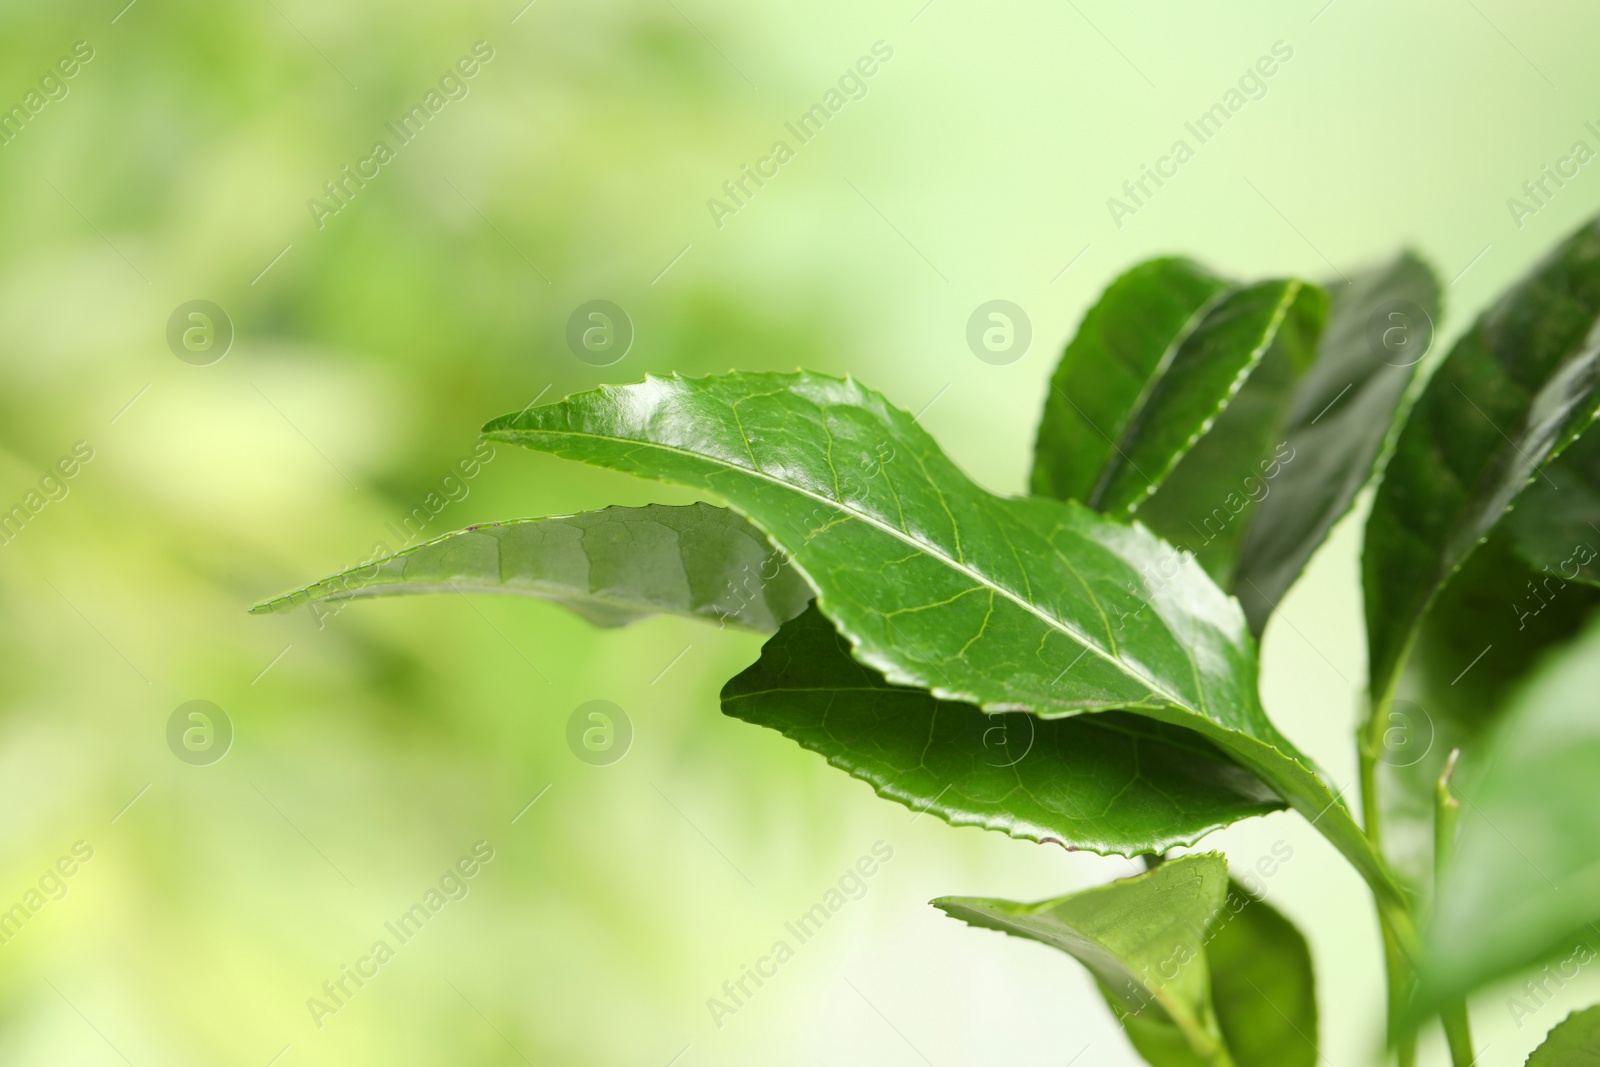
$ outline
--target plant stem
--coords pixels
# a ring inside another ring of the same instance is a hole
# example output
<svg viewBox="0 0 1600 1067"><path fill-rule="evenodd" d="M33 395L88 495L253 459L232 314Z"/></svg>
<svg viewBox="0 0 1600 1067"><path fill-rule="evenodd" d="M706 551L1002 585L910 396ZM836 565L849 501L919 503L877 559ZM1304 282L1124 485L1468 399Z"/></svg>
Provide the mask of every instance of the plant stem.
<svg viewBox="0 0 1600 1067"><path fill-rule="evenodd" d="M1395 1045L1399 1067L1414 1067L1416 1060L1416 1038L1414 1033L1398 1033L1398 1026L1410 993L1411 969L1408 958L1415 955L1415 938L1409 914L1403 915L1403 925L1394 908L1375 896L1383 939L1386 986L1386 1036ZM1377 756L1382 749L1384 720L1392 697L1387 695L1372 706L1368 719L1357 734L1363 828L1374 849L1381 853L1381 821L1378 779Z"/></svg>
<svg viewBox="0 0 1600 1067"><path fill-rule="evenodd" d="M1460 749L1453 749L1449 755L1444 769L1435 786L1434 827L1434 871L1435 899L1446 867L1453 852L1460 804L1450 791L1450 784L1460 753ZM1472 1047L1469 1018L1464 997L1449 1002L1441 1010L1441 1018L1454 1067L1472 1067L1475 1056Z"/></svg>

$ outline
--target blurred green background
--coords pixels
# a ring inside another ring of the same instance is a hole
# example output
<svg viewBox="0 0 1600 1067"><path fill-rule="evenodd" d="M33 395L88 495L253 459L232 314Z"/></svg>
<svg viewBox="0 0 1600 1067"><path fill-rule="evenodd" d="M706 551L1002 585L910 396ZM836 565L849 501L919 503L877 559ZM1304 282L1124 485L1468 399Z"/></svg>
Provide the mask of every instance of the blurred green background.
<svg viewBox="0 0 1600 1067"><path fill-rule="evenodd" d="M0 509L20 503L79 441L94 457L0 549L0 910L12 907L80 840L94 855L0 950L0 1062L8 1065L729 1064L1095 1065L1137 1063L1077 965L1042 948L963 928L924 904L946 892L1041 897L1130 872L1132 865L917 819L785 741L720 716L717 689L756 655L759 640L667 618L604 633L545 603L454 597L357 603L319 626L313 616L246 617L250 603L365 558L470 455L481 423L534 400L654 372L808 368L857 374L915 412L982 483L1018 492L1053 356L1101 285L1140 257L1181 251L1248 278L1295 271L1322 279L1413 244L1449 283L1447 336L1600 201L1600 166L1590 165L1519 228L1505 201L1600 121L1599 9L1587 2L1333 0L1210 5L882 0L739 5L726 0L503 0L442 4L5 0L0 9L0 106L23 105L80 41L92 52L0 150ZM1381 1003L1376 933L1359 880L1294 816L1235 826L1214 840L1246 865L1283 840L1294 850L1267 894L1307 929L1317 954L1326 1063L1346 1067L1374 1061ZM1362 668L1353 525L1346 522L1265 638L1268 708L1341 786L1351 781ZM428 536L481 520L689 498L678 491L503 448L429 521ZM855 901L720 1029L705 1003L880 839L895 855ZM481 840L494 852L468 887L319 1027L306 1004ZM1106 205L1278 41L1293 57L1155 196L1117 226ZM321 228L308 204L481 41L493 58ZM1590 979L1516 1026L1499 990L1475 1005L1482 1064L1519 1063L1551 1024L1596 995ZM637 337L623 361L600 369L574 358L563 338L573 308L598 297L625 308ZM1035 331L1027 356L1005 367L979 362L963 339L968 315L996 297L1024 307ZM566 747L567 716L591 698L624 707L636 736L620 763L590 767ZM237 335L220 362L191 366L167 348L168 316L195 298L224 307ZM236 735L221 761L193 767L168 749L168 717L195 698L224 708ZM894 54L809 144L784 130L879 41ZM720 227L706 203L781 138L796 154Z"/></svg>

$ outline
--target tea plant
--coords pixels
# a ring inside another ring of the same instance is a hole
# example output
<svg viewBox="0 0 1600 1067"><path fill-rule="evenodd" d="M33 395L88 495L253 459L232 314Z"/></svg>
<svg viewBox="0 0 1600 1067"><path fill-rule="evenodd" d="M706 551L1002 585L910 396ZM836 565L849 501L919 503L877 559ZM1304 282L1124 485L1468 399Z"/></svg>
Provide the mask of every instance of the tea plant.
<svg viewBox="0 0 1600 1067"><path fill-rule="evenodd" d="M1370 887L1385 941L1390 1049L1401 1064L1414 1063L1417 1029L1439 1018L1456 1067L1475 1063L1465 1001L1486 983L1548 963L1588 962L1600 904L1600 632L1586 624L1600 595L1600 434L1580 437L1600 408L1600 222L1574 233L1467 329L1422 384L1413 377L1439 315L1439 288L1428 267L1409 253L1326 289L1298 278L1239 284L1181 258L1147 261L1112 282L1065 349L1045 403L1027 497L996 496L971 481L909 414L857 380L804 372L658 378L585 392L489 422L484 437L699 490L723 503L627 508L472 526L260 605L254 611L396 593L473 590L555 599L602 626L664 611L772 634L756 663L725 685L725 714L775 729L896 801L950 821L1108 855L1147 857L1147 872L1040 904L952 897L933 902L956 919L1053 945L1087 965L1137 1050L1153 1065L1296 1067L1317 1063L1317 1016L1308 943L1290 921L1231 879L1221 854L1165 855L1239 819L1293 807L1334 845ZM1258 696L1257 638L1308 559L1376 474L1362 557L1370 669L1369 702L1359 734L1361 820L1268 716ZM1592 1063L1600 1047L1600 1008L1565 1020L1527 1063L1540 1067ZM1032 745L1009 765L995 765L984 742L998 715L1030 715ZM1394 758L1395 745L1424 726L1436 735L1421 757Z"/></svg>

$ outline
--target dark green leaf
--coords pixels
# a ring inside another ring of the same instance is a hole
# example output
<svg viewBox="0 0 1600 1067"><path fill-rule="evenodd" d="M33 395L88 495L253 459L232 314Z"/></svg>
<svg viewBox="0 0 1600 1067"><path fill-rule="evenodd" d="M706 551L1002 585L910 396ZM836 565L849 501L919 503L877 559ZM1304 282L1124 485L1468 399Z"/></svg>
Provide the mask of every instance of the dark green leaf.
<svg viewBox="0 0 1600 1067"><path fill-rule="evenodd" d="M1595 1006L1572 1014L1551 1030L1545 1041L1530 1055L1525 1067L1597 1067L1600 1063L1600 1006Z"/></svg>
<svg viewBox="0 0 1600 1067"><path fill-rule="evenodd" d="M485 435L576 460L714 491L766 533L818 593L818 604L851 643L853 656L892 681L990 711L1028 710L1049 718L1095 709L1126 708L1201 733L1279 792L1329 836L1375 885L1387 885L1387 874L1342 804L1266 717L1257 697L1255 648L1241 612L1194 563L1139 527L1122 526L1068 501L998 498L973 484L909 415L852 380L801 374L737 374L707 379L649 378L643 384L599 389L491 422Z"/></svg>
<svg viewBox="0 0 1600 1067"><path fill-rule="evenodd" d="M745 629L770 632L803 610L813 593L759 532L733 511L698 502L687 506L611 507L577 515L482 524L449 534L253 607L259 613L287 610L303 603L411 593L486 592L531 596L558 602L599 625L619 625L648 614L669 613L716 620Z"/></svg>
<svg viewBox="0 0 1600 1067"><path fill-rule="evenodd" d="M1391 696L1421 618L1452 575L1545 462L1591 422L1600 390L1600 337L1595 333L1600 306L1600 225L1586 225L1492 307L1453 348L1412 409L1378 491L1367 526L1363 565L1372 695L1380 707Z"/></svg>
<svg viewBox="0 0 1600 1067"><path fill-rule="evenodd" d="M1311 365L1327 314L1327 296L1319 289L1297 283L1271 283L1239 295L1293 291L1293 297L1273 332L1265 353L1200 438L1189 447L1155 492L1137 507L1140 520L1176 546L1190 550L1223 589L1234 589L1241 540L1255 523L1258 507L1265 505L1276 479L1296 456L1288 442L1286 422L1298 383ZM1214 318L1237 310L1232 300L1222 303L1196 334L1207 334Z"/></svg>
<svg viewBox="0 0 1600 1067"><path fill-rule="evenodd" d="M1135 855L1183 845L1236 820L1284 807L1274 792L1195 733L1127 713L1111 712L1042 721L1028 714L988 715L969 704L938 700L922 690L891 685L880 674L855 662L834 627L814 608L786 624L764 647L758 662L725 685L721 703L726 714L776 730L869 784L883 796L959 825L976 825L1022 838L1108 854Z"/></svg>
<svg viewBox="0 0 1600 1067"><path fill-rule="evenodd" d="M940 898L933 905L968 924L1038 941L1072 955L1089 969L1143 1057L1157 1067L1220 1067L1231 1064L1212 1001L1205 931L1224 908L1228 887L1226 862L1215 853L1173 859L1148 872L1054 900L1033 904L978 898Z"/></svg>
<svg viewBox="0 0 1600 1067"><path fill-rule="evenodd" d="M1183 458L1207 432L1265 358L1286 323L1305 324L1306 320L1293 312L1303 299L1311 301L1310 321L1320 327L1320 291L1300 280L1282 280L1261 283L1229 292L1208 308L1197 326L1179 341L1176 351L1129 415L1095 487L1084 502L1107 514L1124 517L1133 513L1164 484ZM1300 344L1290 344L1289 358L1293 362Z"/></svg>
<svg viewBox="0 0 1600 1067"><path fill-rule="evenodd" d="M1417 1009L1420 1013L1550 955L1595 945L1600 909L1600 726L1595 710L1600 684L1600 627L1590 627L1576 643L1545 661L1512 697L1507 710L1493 728L1476 762L1465 766L1455 789L1462 801L1460 841L1439 885Z"/></svg>
<svg viewBox="0 0 1600 1067"><path fill-rule="evenodd" d="M1054 372L1039 429L1031 485L1034 493L1063 500L1090 500L1116 458L1117 443L1128 436L1142 406L1178 351L1179 344L1192 332L1211 303L1230 288L1229 283L1187 259L1163 258L1139 264L1113 282L1086 315Z"/></svg>
<svg viewBox="0 0 1600 1067"><path fill-rule="evenodd" d="M1546 477L1534 478L1505 520L1505 526L1519 556L1542 578L1552 576L1559 580L1600 586L1600 503L1600 433L1589 433L1579 439L1546 468Z"/></svg>
<svg viewBox="0 0 1600 1067"><path fill-rule="evenodd" d="M1439 285L1428 266L1409 252L1390 263L1352 276L1349 285L1330 288L1331 306L1314 365L1296 388L1287 417L1286 454L1273 450L1272 478L1263 477L1264 492L1238 550L1239 566L1230 587L1240 599L1255 632L1261 633L1267 618L1370 477L1420 354L1403 347L1428 344L1439 315ZM1387 347L1369 342L1369 324L1375 314L1408 330ZM1418 320L1412 310L1395 308L1401 301L1415 306L1428 320Z"/></svg>

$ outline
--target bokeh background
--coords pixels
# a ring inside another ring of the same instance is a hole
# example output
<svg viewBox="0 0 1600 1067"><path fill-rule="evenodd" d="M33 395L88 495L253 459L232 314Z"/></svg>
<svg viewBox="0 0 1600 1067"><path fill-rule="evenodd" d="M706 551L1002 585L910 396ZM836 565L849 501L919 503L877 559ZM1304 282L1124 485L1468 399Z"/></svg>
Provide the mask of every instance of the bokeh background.
<svg viewBox="0 0 1600 1067"><path fill-rule="evenodd" d="M93 856L0 951L0 1062L8 1065L735 1064L1103 1065L1137 1063L1077 965L1040 947L962 928L924 904L946 892L1039 898L1129 873L1133 866L916 818L784 740L719 715L718 686L755 657L759 640L667 618L603 633L545 603L454 597L358 603L330 618L245 615L250 603L364 558L472 452L478 425L534 400L654 372L808 368L859 375L914 412L981 482L1018 492L1053 356L1101 285L1139 258L1177 250L1249 278L1293 271L1322 279L1413 245L1448 282L1445 339L1547 246L1600 205L1600 164L1592 164L1519 227L1505 201L1600 122L1599 9L1593 3L1463 0L1131 5L1077 2L616 0L393 2L0 2L0 106L22 101L82 41L93 55L0 151L0 507L20 502L81 441L94 456L0 553L0 910L17 902L79 841ZM1381 998L1376 932L1362 885L1297 817L1279 814L1207 841L1248 865L1281 842L1294 851L1266 892L1308 931L1317 956L1326 1064L1355 1067L1376 1058ZM1279 723L1345 785L1363 673L1353 524L1344 524L1265 637L1266 698ZM677 491L502 448L427 527L687 497ZM856 900L720 1029L705 1003L880 839L895 855ZM306 1005L479 840L494 856L454 901L319 1028ZM1120 227L1105 204L1279 41L1293 51L1266 89ZM306 204L481 41L493 58L396 158L320 227ZM1518 1064L1551 1025L1597 990L1572 985L1519 1029L1495 990L1474 1006L1483 1064ZM626 309L636 337L623 361L600 369L575 358L563 339L572 309L599 297ZM963 336L972 309L991 298L1021 305L1035 332L1028 354L1005 367L978 361ZM621 762L591 767L567 748L567 716L593 698L625 708L635 737ZM226 757L203 767L179 761L166 741L173 709L199 698L223 708L235 733ZM195 298L225 308L236 337L220 362L193 366L168 350L168 317ZM820 134L802 147L785 129L879 41L894 54ZM721 226L706 201L783 139L797 152Z"/></svg>

